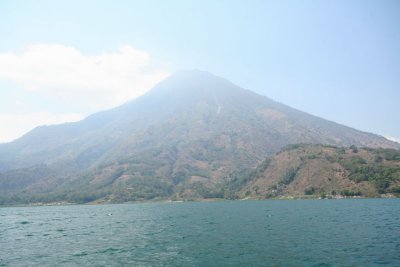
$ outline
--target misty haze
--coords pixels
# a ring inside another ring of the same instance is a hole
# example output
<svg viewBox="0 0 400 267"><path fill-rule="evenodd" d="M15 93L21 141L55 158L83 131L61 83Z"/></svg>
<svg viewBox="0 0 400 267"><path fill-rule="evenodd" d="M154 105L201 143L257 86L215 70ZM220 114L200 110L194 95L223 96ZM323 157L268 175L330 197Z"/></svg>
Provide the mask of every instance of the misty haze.
<svg viewBox="0 0 400 267"><path fill-rule="evenodd" d="M400 266L400 127L398 117L400 53L400 4L394 1L364 2L356 0L331 2L257 1L101 1L38 1L0 3L0 32L4 37L0 46L0 266Z"/></svg>

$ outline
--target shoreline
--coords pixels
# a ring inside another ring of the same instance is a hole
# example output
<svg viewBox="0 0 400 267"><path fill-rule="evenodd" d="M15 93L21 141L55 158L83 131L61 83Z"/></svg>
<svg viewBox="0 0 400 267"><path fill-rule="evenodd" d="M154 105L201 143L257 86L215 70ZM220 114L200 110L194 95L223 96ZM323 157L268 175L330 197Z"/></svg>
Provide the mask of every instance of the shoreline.
<svg viewBox="0 0 400 267"><path fill-rule="evenodd" d="M252 198L248 197L240 199L209 198L205 199L193 199L177 200L165 199L143 200L135 201L119 202L97 201L86 203L55 202L49 203L32 203L26 204L4 205L0 205L0 208L17 207L33 207L56 206L88 205L86 206L109 205L132 204L139 204L162 203L184 203L195 202L199 203L206 202L212 202L235 201L264 201L269 200L273 201L280 200L320 200L334 200L357 199L399 199L400 197L390 194L391 195L385 194L377 197L368 197L356 196L348 197L342 196L322 198L320 197L301 197L285 196L273 198Z"/></svg>

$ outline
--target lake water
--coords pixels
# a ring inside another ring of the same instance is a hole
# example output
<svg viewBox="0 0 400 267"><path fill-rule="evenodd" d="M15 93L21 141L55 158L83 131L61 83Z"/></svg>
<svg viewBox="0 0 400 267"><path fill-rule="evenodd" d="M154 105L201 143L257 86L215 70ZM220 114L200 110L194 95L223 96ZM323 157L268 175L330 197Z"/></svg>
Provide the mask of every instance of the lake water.
<svg viewBox="0 0 400 267"><path fill-rule="evenodd" d="M92 206L88 205L29 207L14 207L0 208L0 266L400 266L400 199L344 199L346 200L235 201L192 203L160 203L105 205Z"/></svg>

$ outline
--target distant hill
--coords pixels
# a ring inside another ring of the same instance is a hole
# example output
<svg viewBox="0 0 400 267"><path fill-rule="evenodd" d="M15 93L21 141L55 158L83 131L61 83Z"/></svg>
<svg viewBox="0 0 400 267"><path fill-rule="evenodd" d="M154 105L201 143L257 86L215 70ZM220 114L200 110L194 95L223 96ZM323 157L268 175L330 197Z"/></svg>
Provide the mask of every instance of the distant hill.
<svg viewBox="0 0 400 267"><path fill-rule="evenodd" d="M296 197L319 196L327 197L346 196L355 196L376 197L387 193L396 195L400 194L400 150L361 148L353 146L349 148L343 148L324 145L307 145L290 145L274 156L266 159L262 164L255 169L231 181L231 189L238 192L239 197L247 197L266 198L288 196Z"/></svg>
<svg viewBox="0 0 400 267"><path fill-rule="evenodd" d="M307 143L378 148L400 148L399 144L388 140L381 136L363 132L299 111L265 97L239 87L224 79L202 71L181 71L164 80L146 94L119 107L94 114L79 122L38 127L14 142L0 145L0 194L6 199L16 198L16 202L72 200L80 202L86 202L98 199L107 199L111 201L124 201L176 196L182 198L197 197L221 197L227 184L233 176L255 167L265 159L289 144Z"/></svg>

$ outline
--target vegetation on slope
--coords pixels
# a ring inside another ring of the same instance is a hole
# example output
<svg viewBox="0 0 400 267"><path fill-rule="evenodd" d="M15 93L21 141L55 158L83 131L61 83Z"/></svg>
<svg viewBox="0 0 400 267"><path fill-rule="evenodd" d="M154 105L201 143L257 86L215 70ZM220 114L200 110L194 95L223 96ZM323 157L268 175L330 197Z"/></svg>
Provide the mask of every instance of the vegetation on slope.
<svg viewBox="0 0 400 267"><path fill-rule="evenodd" d="M0 205L24 203L39 203L59 202L86 203L96 201L113 203L117 202L138 201L156 199L187 200L215 198L234 199L238 198L315 197L378 197L382 194L391 194L400 197L400 151L392 149L382 149L360 148L353 146L347 148L323 145L300 144L287 146L275 155L267 158L255 168L235 171L229 175L221 177L216 181L203 165L183 164L174 167L176 150L169 154L163 154L162 149L157 149L143 153L142 157L133 157L115 164L102 166L72 180L58 182L62 184L57 190L37 192L26 190L15 193L5 191L3 186L3 192L0 196ZM35 169L38 174L46 174L46 168ZM163 163L162 157L170 158L171 165Z"/></svg>
<svg viewBox="0 0 400 267"><path fill-rule="evenodd" d="M311 196L335 197L340 196L358 196L375 197L381 194L398 194L400 186L400 150L384 149L358 148L354 146L347 148L323 145L313 145L303 144L288 146L271 158L269 167L261 174L251 179L239 192L240 197L249 196L267 198L271 197L288 196L302 197Z"/></svg>

